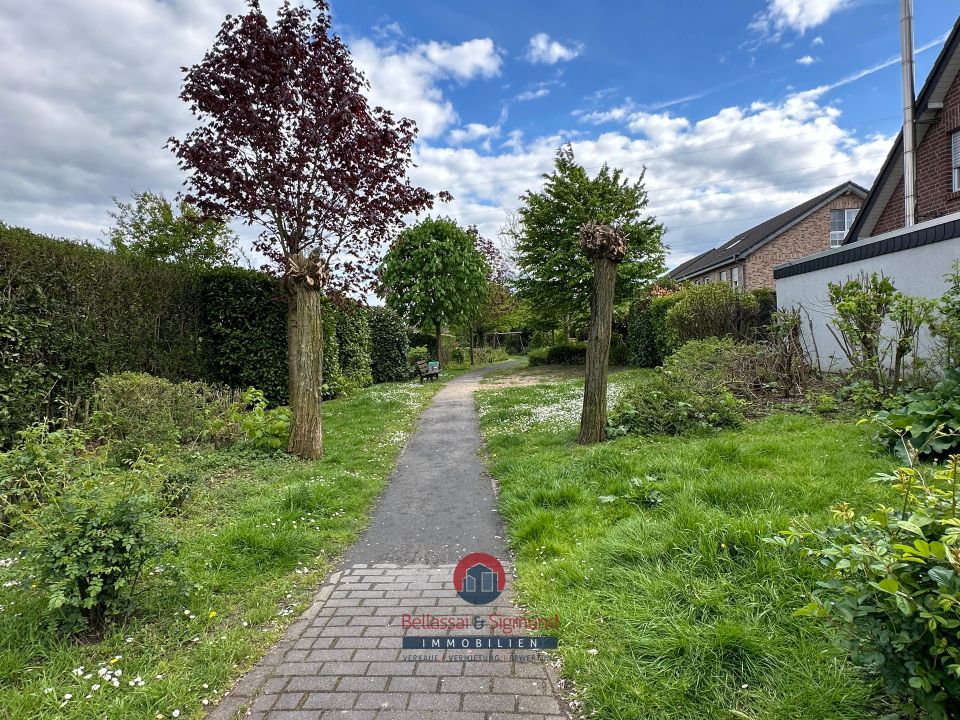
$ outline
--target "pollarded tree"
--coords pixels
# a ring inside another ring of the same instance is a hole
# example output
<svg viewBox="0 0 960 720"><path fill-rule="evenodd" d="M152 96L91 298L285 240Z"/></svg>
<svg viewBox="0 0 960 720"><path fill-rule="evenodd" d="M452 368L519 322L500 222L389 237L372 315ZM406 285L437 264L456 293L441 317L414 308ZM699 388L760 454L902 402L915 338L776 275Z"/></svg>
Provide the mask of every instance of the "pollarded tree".
<svg viewBox="0 0 960 720"><path fill-rule="evenodd" d="M428 218L417 225L402 232L390 248L381 267L381 277L387 305L415 324L436 328L437 356L440 357L442 325L460 322L474 314L486 297L489 266L482 253L477 249L474 235L458 226L453 220L442 218Z"/></svg>
<svg viewBox="0 0 960 720"><path fill-rule="evenodd" d="M664 272L663 226L651 217L642 217L649 201L643 182L644 172L633 183L624 178L622 170L604 165L595 177L590 177L585 168L576 162L572 148L568 144L557 151L554 171L546 175L543 189L539 192L528 191L521 199L523 203L514 226L506 231L514 241L516 262L520 271L517 283L520 295L530 302L531 311L539 321L554 321L569 331L570 320L584 320L588 312L594 272L590 261L581 250L578 230L587 223L617 226L623 233L627 244L626 253L616 272L615 302L631 298L640 287L652 281Z"/></svg>
<svg viewBox="0 0 960 720"><path fill-rule="evenodd" d="M309 459L322 456L322 421L321 414L323 338L321 312L322 296L356 292L372 286L382 244L398 233L403 215L431 207L433 195L406 181L416 129L411 119L396 120L389 111L367 104L367 82L354 66L347 46L332 32L328 2L316 0L313 11L284 2L272 26L255 0L248 0L250 11L243 16L227 16L212 47L199 64L187 69L181 98L188 103L199 125L182 139L171 138L170 145L189 176L189 200L213 217L234 216L264 229L255 247L276 262L284 275L289 296L288 345L292 423L288 451Z"/></svg>

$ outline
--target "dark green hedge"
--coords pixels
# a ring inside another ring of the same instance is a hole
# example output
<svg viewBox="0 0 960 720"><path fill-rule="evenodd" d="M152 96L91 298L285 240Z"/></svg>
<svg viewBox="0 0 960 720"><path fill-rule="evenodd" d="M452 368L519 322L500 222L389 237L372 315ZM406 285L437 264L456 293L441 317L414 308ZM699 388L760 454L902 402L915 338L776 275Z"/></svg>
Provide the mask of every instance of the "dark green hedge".
<svg viewBox="0 0 960 720"><path fill-rule="evenodd" d="M371 385L373 381L371 375L371 339L370 330L364 309L354 302L347 301L340 304L336 309L336 339L338 347L339 368L342 376L340 391L346 391Z"/></svg>
<svg viewBox="0 0 960 720"><path fill-rule="evenodd" d="M173 380L203 380L237 387L256 386L274 403L287 402L286 298L277 279L256 271L233 267L201 272L163 263L125 257L88 245L50 238L0 223L0 446L11 439L16 431L39 420L84 412L98 375L134 370ZM325 345L324 374L328 398L348 385L355 387L370 383L370 333L365 314L353 305L346 316L331 302L324 312Z"/></svg>
<svg viewBox="0 0 960 720"><path fill-rule="evenodd" d="M201 278L202 342L205 379L237 387L254 386L263 391L271 402L283 404L288 400L287 326L287 299L276 279L262 273L235 267L226 267L204 272Z"/></svg>
<svg viewBox="0 0 960 720"><path fill-rule="evenodd" d="M60 416L90 394L93 380L100 374L133 369L176 380L203 377L203 361L200 341L201 311L199 275L176 267L148 261L117 258L114 254L91 246L51 239L26 230L0 225L0 398L3 408L0 419L0 436L7 438L17 429L45 417Z"/></svg>
<svg viewBox="0 0 960 720"><path fill-rule="evenodd" d="M586 354L586 343L573 342L553 346L545 349L532 350L528 355L529 365L572 365L585 364Z"/></svg>
<svg viewBox="0 0 960 720"><path fill-rule="evenodd" d="M405 323L395 311L385 307L372 307L367 310L367 319L370 330L371 342L370 361L373 381L377 383L404 380L410 376L407 361L409 346Z"/></svg>

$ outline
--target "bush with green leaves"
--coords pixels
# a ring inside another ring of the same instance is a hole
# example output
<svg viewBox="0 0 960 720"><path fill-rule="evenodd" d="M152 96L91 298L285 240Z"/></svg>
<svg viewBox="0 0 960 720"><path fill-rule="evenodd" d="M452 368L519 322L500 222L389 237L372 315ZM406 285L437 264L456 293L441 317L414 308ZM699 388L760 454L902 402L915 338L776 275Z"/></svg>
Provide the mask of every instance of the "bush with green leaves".
<svg viewBox="0 0 960 720"><path fill-rule="evenodd" d="M908 361L912 359L911 375L916 378L925 365L918 351L918 344L922 329L932 322L935 303L930 299L907 296L899 292L889 278L877 273L863 273L840 283L828 283L828 295L835 312L829 328L849 363L851 379L869 381L881 396L896 394L907 375ZM892 327L892 333L884 333L884 326Z"/></svg>
<svg viewBox="0 0 960 720"><path fill-rule="evenodd" d="M632 304L627 317L627 344L628 362L634 366L651 368L661 366L664 361L679 345L678 340L667 324L667 312L682 299L683 290L668 295L642 298Z"/></svg>
<svg viewBox="0 0 960 720"><path fill-rule="evenodd" d="M370 362L373 382L378 383L399 381L409 379L409 367L407 361L409 346L405 323L395 311L385 307L371 307L366 310L371 339Z"/></svg>
<svg viewBox="0 0 960 720"><path fill-rule="evenodd" d="M211 418L204 429L204 435L219 445L231 444L237 441L245 441L255 448L264 451L277 451L285 448L289 438L291 419L290 408L283 406L270 408L267 400L263 392L254 388L248 388L226 411Z"/></svg>
<svg viewBox="0 0 960 720"><path fill-rule="evenodd" d="M94 383L94 410L90 425L94 434L111 442L111 454L119 460L131 461L150 448L165 448L181 442L199 439L202 434L208 406L214 394L210 387L200 382L174 382L144 373L127 372L99 377Z"/></svg>
<svg viewBox="0 0 960 720"><path fill-rule="evenodd" d="M100 478L93 482L74 482L62 494L53 498L31 519L33 527L24 537L25 548L39 587L47 597L47 609L53 618L68 629L80 629L86 626L100 631L111 618L124 613L131 607L139 584L152 563L173 547L168 535L158 526L158 510L156 501L141 488L121 476L114 479Z"/></svg>
<svg viewBox="0 0 960 720"><path fill-rule="evenodd" d="M407 358L408 364L411 368L419 362L426 362L431 358L428 347L424 346L413 346L408 349Z"/></svg>
<svg viewBox="0 0 960 720"><path fill-rule="evenodd" d="M664 362L664 369L683 376L700 392L707 394L720 387L730 390L736 397L750 401L795 395L803 392L808 378L808 367L803 358L784 351L784 345L768 341L756 343L736 342L731 337L693 340L686 343Z"/></svg>
<svg viewBox="0 0 960 720"><path fill-rule="evenodd" d="M884 446L904 457L908 452L907 443L922 456L934 458L960 450L960 370L952 369L931 390L916 390L905 395L896 406L882 410L874 416L874 421L878 426L877 440Z"/></svg>
<svg viewBox="0 0 960 720"><path fill-rule="evenodd" d="M759 330L760 302L754 294L736 291L727 284L718 282L688 287L667 313L666 322L668 332L674 335L680 343L692 340L713 337L732 337L739 340L754 340Z"/></svg>
<svg viewBox="0 0 960 720"><path fill-rule="evenodd" d="M702 392L685 374L664 369L649 378L645 378L623 392L614 406L608 421L608 437L616 437L628 434L647 435L675 435L706 432L742 426L744 403L738 399L723 385L718 385L708 392Z"/></svg>
<svg viewBox="0 0 960 720"><path fill-rule="evenodd" d="M528 362L529 366L538 366L547 364L547 355L549 348L544 347L531 349L527 353Z"/></svg>
<svg viewBox="0 0 960 720"><path fill-rule="evenodd" d="M951 265L951 269L945 276L947 283L947 289L937 303L937 318L932 324L932 333L942 341L942 362L944 367L949 368L960 367L960 259L955 259Z"/></svg>
<svg viewBox="0 0 960 720"><path fill-rule="evenodd" d="M287 313L288 299L278 279L262 273L235 267L223 267L203 272L200 279L202 316L201 337L204 358L202 379L234 388L254 386L262 389L271 403L286 404L288 400Z"/></svg>
<svg viewBox="0 0 960 720"><path fill-rule="evenodd" d="M549 365L573 365L584 364L586 359L586 343L572 342L553 346L549 348L530 351L528 357L530 365L544 364Z"/></svg>
<svg viewBox="0 0 960 720"><path fill-rule="evenodd" d="M958 514L958 456L953 456L945 466L924 466L915 464L877 478L878 482L891 483L900 496L896 507L881 507L868 514L859 514L845 502L833 508L837 523L824 529L796 525L769 541L799 549L827 571L827 578L817 583L811 602L796 613L821 619L837 630L837 641L856 663L880 677L891 695L904 701L903 715L913 716L912 708L920 707L927 717L943 720L960 716L960 518Z"/></svg>
<svg viewBox="0 0 960 720"><path fill-rule="evenodd" d="M105 453L87 453L86 448L89 438L82 430L73 428L53 430L45 423L37 423L17 433L17 440L7 452L0 453L0 535L8 534L20 518L36 509L61 492L69 483L95 476L101 472L105 463Z"/></svg>

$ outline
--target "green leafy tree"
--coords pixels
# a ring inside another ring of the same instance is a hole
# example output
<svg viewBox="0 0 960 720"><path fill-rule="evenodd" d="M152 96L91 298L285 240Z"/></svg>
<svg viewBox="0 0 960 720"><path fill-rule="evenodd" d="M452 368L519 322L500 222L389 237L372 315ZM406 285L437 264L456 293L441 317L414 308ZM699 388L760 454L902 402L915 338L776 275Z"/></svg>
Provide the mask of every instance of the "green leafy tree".
<svg viewBox="0 0 960 720"><path fill-rule="evenodd" d="M487 280L489 266L482 253L477 249L474 236L457 225L453 220L444 218L429 218L401 233L386 255L381 268L381 279L384 288L387 306L407 318L411 323L435 329L438 358L440 355L442 326L455 324L473 316L487 297Z"/></svg>
<svg viewBox="0 0 960 720"><path fill-rule="evenodd" d="M532 311L543 319L561 325L569 332L571 322L584 320L589 310L593 273L591 262L580 248L577 233L588 221L613 226L621 230L627 241L626 255L617 268L615 287L615 303L631 298L641 286L648 284L664 272L663 226L652 217L643 217L648 200L643 181L644 173L632 182L623 177L623 170L604 165L592 179L584 167L576 162L572 148L567 145L558 149L553 172L545 175L543 191L524 193L517 223L506 233L513 236L516 262L521 273L517 283L521 297L530 300Z"/></svg>
<svg viewBox="0 0 960 720"><path fill-rule="evenodd" d="M196 268L208 268L235 264L237 259L238 237L221 218L204 217L193 205L181 200L176 207L161 194L146 191L134 194L132 202L126 203L114 198L117 209L110 213L115 225L105 233L117 254L170 262Z"/></svg>

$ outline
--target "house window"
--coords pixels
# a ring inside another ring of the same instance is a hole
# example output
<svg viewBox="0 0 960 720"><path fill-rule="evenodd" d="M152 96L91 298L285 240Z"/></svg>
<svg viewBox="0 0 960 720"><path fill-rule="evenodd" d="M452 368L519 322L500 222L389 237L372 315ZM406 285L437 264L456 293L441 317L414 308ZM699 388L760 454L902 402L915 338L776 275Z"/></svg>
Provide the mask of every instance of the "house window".
<svg viewBox="0 0 960 720"><path fill-rule="evenodd" d="M830 247L835 248L841 245L858 212L858 209L837 209L831 210L830 219Z"/></svg>
<svg viewBox="0 0 960 720"><path fill-rule="evenodd" d="M739 289L740 285L739 271L739 267L734 267L731 271L731 284L734 289Z"/></svg>
<svg viewBox="0 0 960 720"><path fill-rule="evenodd" d="M960 131L955 131L951 136L952 164L952 190L956 192L960 191Z"/></svg>
<svg viewBox="0 0 960 720"><path fill-rule="evenodd" d="M726 270L721 270L719 278L721 283L727 283L728 281L728 277L727 279L728 274Z"/></svg>

